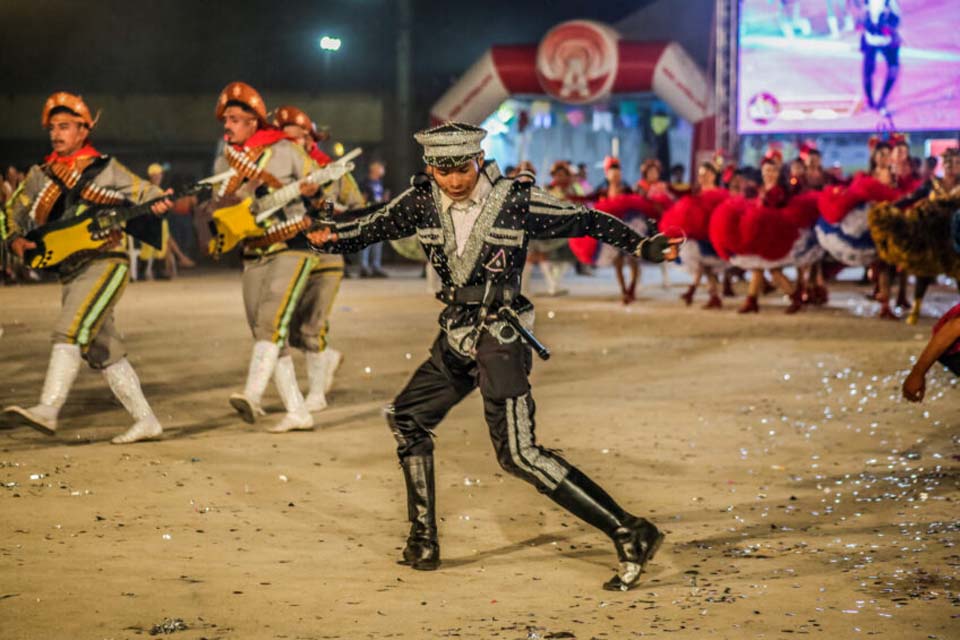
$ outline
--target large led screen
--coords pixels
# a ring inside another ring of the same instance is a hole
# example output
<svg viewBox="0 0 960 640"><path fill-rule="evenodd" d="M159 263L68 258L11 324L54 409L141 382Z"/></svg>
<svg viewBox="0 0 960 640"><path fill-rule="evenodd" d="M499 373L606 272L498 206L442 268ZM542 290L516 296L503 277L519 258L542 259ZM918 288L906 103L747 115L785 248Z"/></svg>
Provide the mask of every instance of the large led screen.
<svg viewBox="0 0 960 640"><path fill-rule="evenodd" d="M960 0L741 0L739 31L738 131L745 133L960 129Z"/></svg>

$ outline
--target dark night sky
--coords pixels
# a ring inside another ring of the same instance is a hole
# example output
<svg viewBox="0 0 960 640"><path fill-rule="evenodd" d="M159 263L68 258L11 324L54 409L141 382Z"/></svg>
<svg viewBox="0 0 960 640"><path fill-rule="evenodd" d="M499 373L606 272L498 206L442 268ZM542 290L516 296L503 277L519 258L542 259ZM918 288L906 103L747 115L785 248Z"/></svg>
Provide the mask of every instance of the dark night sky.
<svg viewBox="0 0 960 640"><path fill-rule="evenodd" d="M0 59L4 68L3 90L7 93L44 93L63 88L85 93L214 93L231 79L243 79L266 90L307 92L338 91L378 92L393 85L395 3L388 0L346 0L331 2L301 0L231 2L204 0L14 0L0 9ZM534 42L551 26L566 19L585 17L613 23L647 4L649 0L585 2L581 0L454 2L414 0L414 85L418 103L431 102L483 51L495 43ZM336 54L322 54L316 45L317 37L325 32L342 38L345 46Z"/></svg>
<svg viewBox="0 0 960 640"><path fill-rule="evenodd" d="M60 89L82 94L186 94L213 99L229 81L244 80L269 96L280 92L303 93L318 97L325 92L360 92L383 100L384 141L378 151L396 162L396 140L407 141L408 132L394 132L396 73L396 0L232 0L0 0L0 59L3 94L33 94L43 96ZM649 4L653 0L511 0L461 1L413 0L413 102L409 128L427 123L430 105L487 49L494 44L535 43L555 24L575 17L615 23ZM44 151L45 140L38 136L34 145L0 140L0 154L25 162ZM342 38L344 47L337 53L320 52L318 40L323 33ZM145 161L159 151L151 148L125 148L126 157L139 152Z"/></svg>

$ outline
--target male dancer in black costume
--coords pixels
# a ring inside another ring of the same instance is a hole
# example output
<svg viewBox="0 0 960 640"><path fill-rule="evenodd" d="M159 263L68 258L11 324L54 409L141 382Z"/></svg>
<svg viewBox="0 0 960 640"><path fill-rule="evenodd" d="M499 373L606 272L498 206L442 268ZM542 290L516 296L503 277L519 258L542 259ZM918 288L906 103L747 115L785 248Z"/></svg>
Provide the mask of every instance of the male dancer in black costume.
<svg viewBox="0 0 960 640"><path fill-rule="evenodd" d="M901 17L897 0L866 0L864 14L860 48L864 58L862 71L863 85L868 107L877 110L884 116L888 115L887 101L897 79L899 70L899 53L901 41L898 30ZM878 51L886 59L886 76L879 101L875 101L873 89L873 77L876 65L876 58Z"/></svg>
<svg viewBox="0 0 960 640"><path fill-rule="evenodd" d="M645 564L652 558L664 536L650 521L627 513L607 493L559 455L536 444L534 433L535 407L528 380L532 364L532 350L508 319L529 329L533 322L533 305L519 292L529 239L590 236L656 263L676 256L676 243L663 236L644 238L612 216L554 198L525 178L503 178L495 162L484 162L480 143L487 132L471 125L450 123L416 134L415 138L423 147L427 173L414 177L411 187L390 202L359 211L356 218L307 235L318 252L353 253L373 243L416 234L444 286L438 295L447 305L439 319L442 329L428 357L387 410L387 420L398 444L398 453L405 477L411 528L401 562L421 571L437 569L440 559L436 521L432 431L452 407L478 387L483 397L485 417L500 465L508 472L526 480L565 509L612 537L620 560L620 573L603 585L610 590L626 590L637 586Z"/></svg>

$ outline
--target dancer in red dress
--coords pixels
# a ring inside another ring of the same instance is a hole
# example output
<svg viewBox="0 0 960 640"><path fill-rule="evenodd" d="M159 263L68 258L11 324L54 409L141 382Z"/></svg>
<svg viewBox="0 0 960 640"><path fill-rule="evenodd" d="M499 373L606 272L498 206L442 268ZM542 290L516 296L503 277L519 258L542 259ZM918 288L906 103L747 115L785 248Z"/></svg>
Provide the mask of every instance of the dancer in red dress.
<svg viewBox="0 0 960 640"><path fill-rule="evenodd" d="M836 185L821 192L818 199L820 218L815 225L818 242L835 260L847 266L874 266L878 274L878 292L876 298L881 305L878 317L885 319L897 319L889 305L891 286L891 271L888 265L879 265L876 246L870 231L868 211L872 203L896 201L901 195L895 188L891 165L891 147L887 142L873 141L869 172L856 175L849 186Z"/></svg>
<svg viewBox="0 0 960 640"><path fill-rule="evenodd" d="M657 210L645 198L624 200L621 196L634 196L633 190L622 179L621 165L617 158L609 156L604 161L605 180L586 198L595 202L594 207L598 210L616 216L641 235L646 235L649 230L646 214L655 215ZM636 299L635 292L640 273L639 257L626 255L612 245L602 245L596 261L599 266L613 265L616 277L621 290L621 297L624 305L628 305ZM630 273L629 284L624 276L623 269L626 264ZM643 209L636 208L639 203Z"/></svg>
<svg viewBox="0 0 960 640"><path fill-rule="evenodd" d="M790 195L782 179L776 159L768 157L761 163L762 185L757 199L731 197L719 206L710 220L710 238L720 257L730 260L732 265L751 271L749 294L739 313L754 313L759 311L759 301L764 281L764 271L769 271L774 282L792 300L785 313L795 313L802 308L803 278L805 269L823 256L811 230L817 218L816 200L813 192ZM786 266L796 266L799 273L798 282L794 285L782 271Z"/></svg>
<svg viewBox="0 0 960 640"><path fill-rule="evenodd" d="M718 255L709 238L709 227L710 219L717 207L729 197L729 193L718 185L718 171L714 164L706 162L698 167L697 188L693 194L683 197L665 212L659 223L659 231L671 237L679 237L688 240L680 247L680 261L694 279L681 298L688 306L692 305L695 293L704 275L708 282L709 300L704 309L722 309L719 274L730 264Z"/></svg>

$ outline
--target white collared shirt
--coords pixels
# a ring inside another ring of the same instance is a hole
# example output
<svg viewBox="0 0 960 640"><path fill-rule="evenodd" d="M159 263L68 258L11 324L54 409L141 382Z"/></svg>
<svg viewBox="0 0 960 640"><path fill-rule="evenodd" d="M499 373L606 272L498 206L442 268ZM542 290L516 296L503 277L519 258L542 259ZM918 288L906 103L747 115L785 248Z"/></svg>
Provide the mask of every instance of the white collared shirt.
<svg viewBox="0 0 960 640"><path fill-rule="evenodd" d="M448 197L441 189L441 206L443 210L440 215L450 214L452 220L458 256L462 255L473 228L481 212L484 202L492 189L492 185L486 175L481 173L474 189L466 199L459 201L455 201Z"/></svg>

